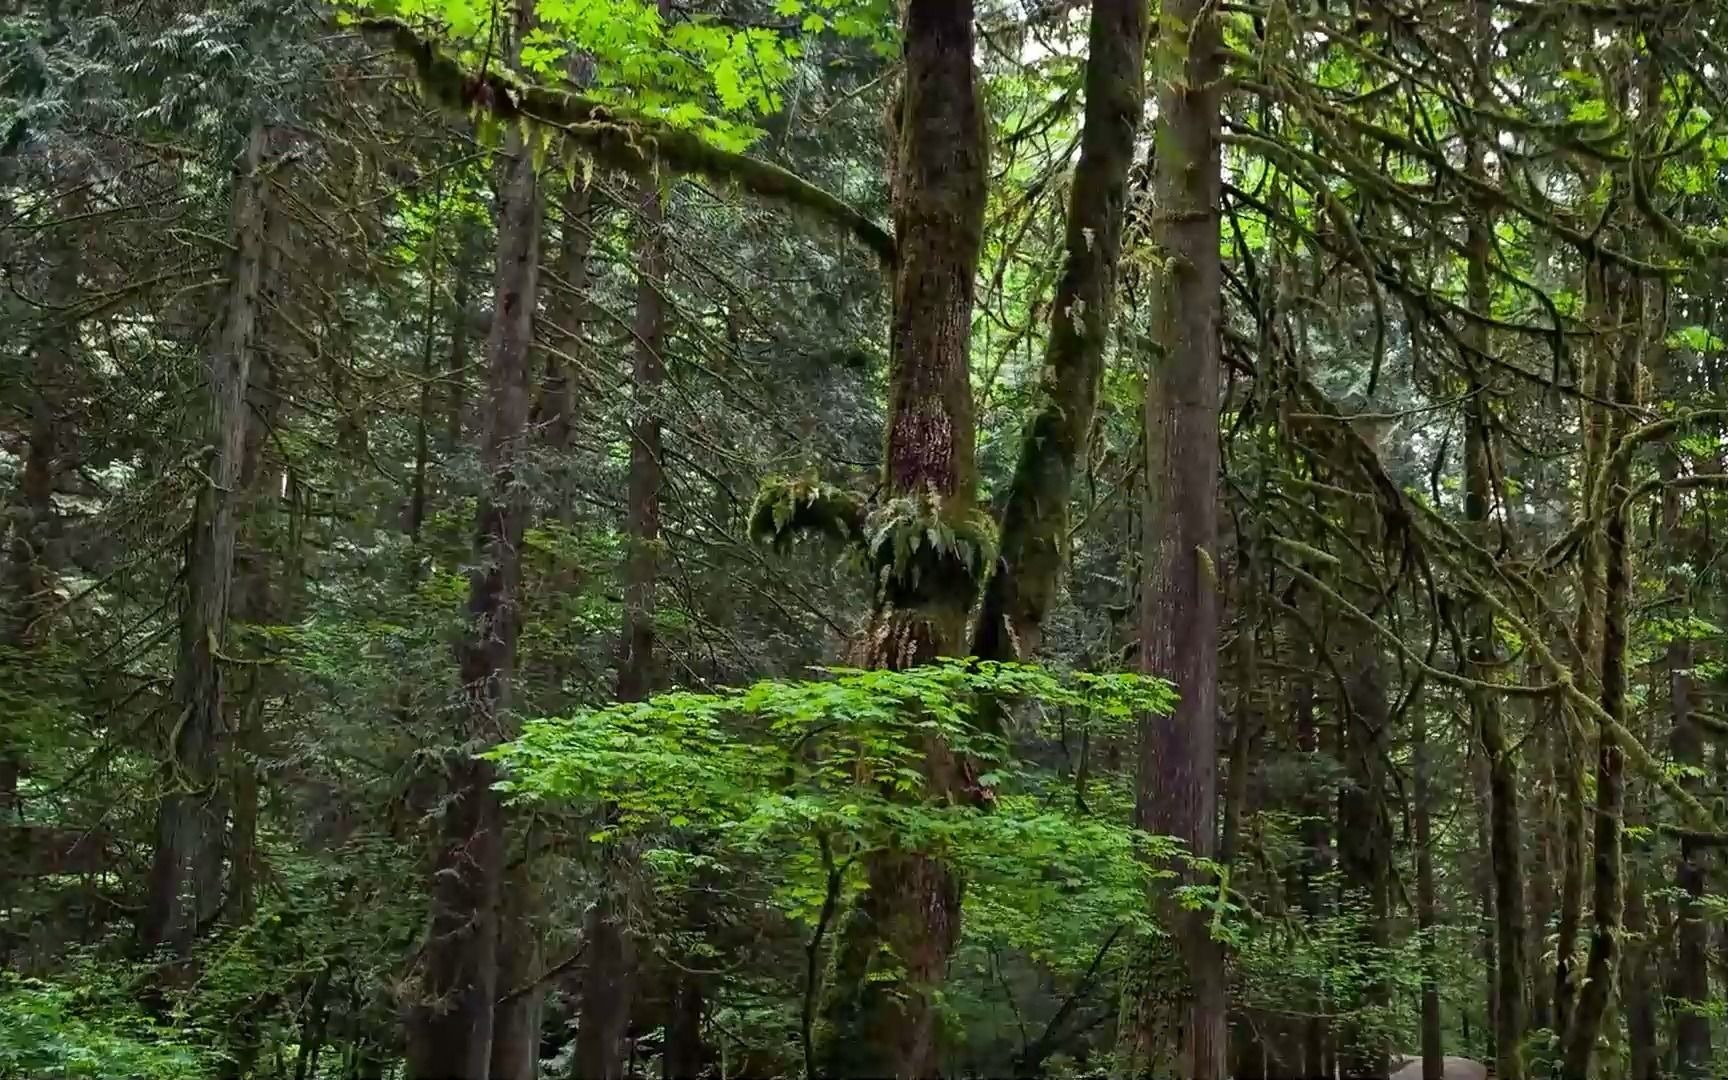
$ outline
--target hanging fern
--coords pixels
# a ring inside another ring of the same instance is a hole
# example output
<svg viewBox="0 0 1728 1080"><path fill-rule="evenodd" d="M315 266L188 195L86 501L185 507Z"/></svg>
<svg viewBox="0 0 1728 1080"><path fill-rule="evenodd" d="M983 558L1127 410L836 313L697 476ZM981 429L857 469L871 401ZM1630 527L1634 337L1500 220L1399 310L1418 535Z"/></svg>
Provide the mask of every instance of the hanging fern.
<svg viewBox="0 0 1728 1080"><path fill-rule="evenodd" d="M863 539L867 505L858 494L812 478L782 478L767 479L759 489L750 514L749 535L753 541L785 550L798 535L817 535L844 542L857 542Z"/></svg>
<svg viewBox="0 0 1728 1080"><path fill-rule="evenodd" d="M866 552L883 599L898 605L917 605L938 600L971 603L997 555L997 531L989 515L974 507L958 514L948 511L935 493L893 498L875 509L866 521Z"/></svg>

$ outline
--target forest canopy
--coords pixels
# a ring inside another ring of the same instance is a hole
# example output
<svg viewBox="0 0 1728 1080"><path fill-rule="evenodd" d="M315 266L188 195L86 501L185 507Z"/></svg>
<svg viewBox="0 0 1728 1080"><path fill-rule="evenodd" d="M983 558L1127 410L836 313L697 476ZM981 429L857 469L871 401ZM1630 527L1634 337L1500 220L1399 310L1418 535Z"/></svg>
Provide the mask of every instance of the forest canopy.
<svg viewBox="0 0 1728 1080"><path fill-rule="evenodd" d="M1098 0L20 0L0 16L0 1078L442 1080L995 1077L1700 1080L1728 1072L1728 632L1715 513L1727 493L1728 9L1705 2Z"/></svg>

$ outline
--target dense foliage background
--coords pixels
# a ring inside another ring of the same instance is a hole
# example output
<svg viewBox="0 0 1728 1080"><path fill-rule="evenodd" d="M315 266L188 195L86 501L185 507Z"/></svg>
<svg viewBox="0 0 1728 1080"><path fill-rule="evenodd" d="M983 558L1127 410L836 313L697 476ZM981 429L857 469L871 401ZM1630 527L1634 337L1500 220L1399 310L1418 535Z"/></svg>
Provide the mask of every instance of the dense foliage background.
<svg viewBox="0 0 1728 1080"><path fill-rule="evenodd" d="M1440 0L1388 3L962 0L371 0L367 3L29 0L0 7L0 481L6 495L0 609L0 1077L1081 1076L1267 1077L1441 1075L1441 1053L1494 1061L1498 1077L1700 1078L1728 1073L1728 730L1722 556L1728 32L1717 4Z"/></svg>

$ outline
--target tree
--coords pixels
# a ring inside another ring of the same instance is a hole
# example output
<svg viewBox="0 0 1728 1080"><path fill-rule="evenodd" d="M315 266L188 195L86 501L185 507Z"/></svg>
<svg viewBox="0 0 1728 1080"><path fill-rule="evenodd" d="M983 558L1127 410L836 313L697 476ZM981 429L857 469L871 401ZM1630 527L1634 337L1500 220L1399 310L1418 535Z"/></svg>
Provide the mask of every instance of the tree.
<svg viewBox="0 0 1728 1080"><path fill-rule="evenodd" d="M1142 741L1135 814L1142 829L1181 838L1198 859L1216 852L1217 737L1217 415L1221 318L1218 24L1203 4L1177 4L1160 11L1152 73L1158 100L1154 133L1153 242L1160 260L1150 292L1146 429L1148 491L1141 591L1141 654L1144 671L1174 681L1182 696L1170 716L1148 719ZM1223 1077L1226 1051L1224 967L1205 912L1165 904L1164 911L1175 932L1181 987L1172 1028L1179 1033L1176 1072L1202 1080ZM1170 989L1150 987L1141 1009L1151 1011L1152 997Z"/></svg>

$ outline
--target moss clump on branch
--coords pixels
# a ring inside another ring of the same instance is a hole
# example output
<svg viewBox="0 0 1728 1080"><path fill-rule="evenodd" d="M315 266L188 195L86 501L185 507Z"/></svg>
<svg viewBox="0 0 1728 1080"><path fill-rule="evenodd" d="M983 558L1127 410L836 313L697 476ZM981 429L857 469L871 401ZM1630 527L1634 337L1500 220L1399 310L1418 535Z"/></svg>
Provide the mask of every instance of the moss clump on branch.
<svg viewBox="0 0 1728 1080"><path fill-rule="evenodd" d="M844 542L857 542L863 540L866 517L866 503L859 494L807 477L803 478L769 478L759 488L749 519L749 536L754 541L784 551L798 535L817 535Z"/></svg>
<svg viewBox="0 0 1728 1080"><path fill-rule="evenodd" d="M939 496L928 494L893 498L872 511L866 523L866 554L882 599L898 606L918 606L934 603L971 604L997 556L998 535L990 516L975 507L957 514L945 509Z"/></svg>
<svg viewBox="0 0 1728 1080"><path fill-rule="evenodd" d="M411 60L427 93L435 100L462 113L476 112L499 121L537 124L550 128L603 166L638 175L652 174L658 166L673 172L700 175L844 228L888 265L894 260L894 241L885 229L840 198L772 163L715 148L694 132L593 101L583 96L531 84L501 71L473 71L398 19L376 18L358 21L360 31L388 41L397 52Z"/></svg>

